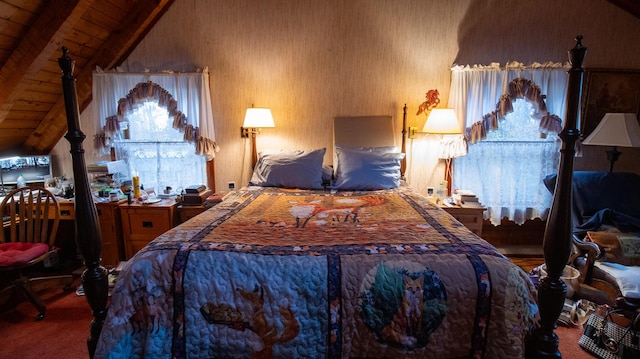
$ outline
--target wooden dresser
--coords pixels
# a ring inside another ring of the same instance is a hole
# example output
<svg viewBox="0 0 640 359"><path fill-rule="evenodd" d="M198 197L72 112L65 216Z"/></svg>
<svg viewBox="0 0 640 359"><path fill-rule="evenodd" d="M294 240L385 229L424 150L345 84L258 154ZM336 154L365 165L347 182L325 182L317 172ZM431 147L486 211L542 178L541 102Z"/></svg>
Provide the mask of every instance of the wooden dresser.
<svg viewBox="0 0 640 359"><path fill-rule="evenodd" d="M155 238L178 224L175 199L166 199L154 204L140 204L134 203L130 204L124 203L119 205L122 224L122 230L124 242L125 258L129 259L138 251Z"/></svg>

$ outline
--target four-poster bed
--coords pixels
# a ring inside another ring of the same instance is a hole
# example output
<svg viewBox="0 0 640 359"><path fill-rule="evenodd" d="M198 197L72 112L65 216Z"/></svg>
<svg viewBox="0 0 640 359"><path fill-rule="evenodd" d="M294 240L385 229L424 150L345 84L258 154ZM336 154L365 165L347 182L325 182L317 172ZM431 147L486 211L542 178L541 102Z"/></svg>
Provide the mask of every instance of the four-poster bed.
<svg viewBox="0 0 640 359"><path fill-rule="evenodd" d="M552 329L563 305L566 288L560 277L570 251L569 206L573 148L579 132L575 128L579 99L584 51L579 41L572 51L567 114L561 138L564 142L555 197L543 245L549 276L541 280L539 294L540 326L531 337L527 335L537 317L533 286L524 273L488 244L406 185L378 188L367 192L345 186L343 192L318 189L282 189L270 187L247 187L209 211L160 236L131 260L116 286L107 314L107 271L100 264L100 229L87 178L82 145L85 136L79 128L73 65L65 47L59 62L63 72L63 84L76 191L77 240L87 268L82 277L86 296L94 315L88 341L89 353L93 357L102 331L99 355L112 351L139 354L151 349L163 354L184 357L232 347L260 354L270 353L291 354L310 347L326 357L356 356L363 357L386 356L421 357L428 354L461 357L523 357L525 340L529 340L527 352L530 357L557 357L558 340ZM349 178L346 168L354 157L390 161L399 174L403 157L384 146L373 149L339 149L337 179ZM395 314L386 312L379 306L388 299L378 280L393 281L400 291ZM282 318L280 324L269 323L262 309L271 298L276 302L269 315ZM158 348L122 347L124 338L135 338ZM256 348L245 348L253 342L233 343L239 334L258 336ZM152 288L152 294L135 285L141 281L147 285L163 282L171 287L165 296L162 286ZM308 156L321 160L324 150L295 152L295 157ZM291 282L281 286L270 277L277 271ZM248 318L240 313L246 304L251 302L256 313ZM277 237L299 228L313 234L308 239L299 231L291 237ZM297 276L314 280L299 281L281 266L298 269ZM202 277L190 264L204 266L212 272ZM170 343L152 342L156 335L171 336ZM296 306L299 296L318 303L304 302L301 308ZM185 337L186 332L204 337L203 341ZM170 272L170 279L158 277L160 272ZM173 264L163 268L158 257ZM335 235L322 237L323 227ZM225 262L229 269L213 270ZM152 306L148 301L151 294L157 295ZM316 272L308 275L302 269L313 268ZM376 212L391 204L389 212ZM250 257L258 260L242 266ZM223 336L223 343L210 343ZM403 127L402 147L404 151L405 131ZM233 282L240 278L252 283ZM230 296L237 302L223 301ZM363 347L364 338L372 341ZM246 218L235 216L242 211ZM279 211L264 212L271 207ZM294 238L296 243L283 244ZM265 272L256 267L270 268Z"/></svg>

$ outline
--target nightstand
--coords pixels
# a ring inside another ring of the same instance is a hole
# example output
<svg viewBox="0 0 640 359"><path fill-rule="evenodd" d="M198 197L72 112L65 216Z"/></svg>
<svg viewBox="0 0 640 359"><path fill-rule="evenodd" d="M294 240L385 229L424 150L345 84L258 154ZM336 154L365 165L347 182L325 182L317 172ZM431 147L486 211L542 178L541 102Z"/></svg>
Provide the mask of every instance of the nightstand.
<svg viewBox="0 0 640 359"><path fill-rule="evenodd" d="M117 266L120 260L124 259L125 254L122 233L122 225L119 205L127 202L125 199L117 202L99 202L95 203L101 230L102 244L101 250L102 264L109 267L113 267Z"/></svg>
<svg viewBox="0 0 640 359"><path fill-rule="evenodd" d="M182 223L198 215L208 209L202 205L195 206L191 205L178 205L177 209L179 213L180 221Z"/></svg>
<svg viewBox="0 0 640 359"><path fill-rule="evenodd" d="M165 199L157 203L151 204L124 203L119 205L121 213L123 235L126 259L130 259L134 254L155 238L178 224L177 218L176 203L174 199Z"/></svg>
<svg viewBox="0 0 640 359"><path fill-rule="evenodd" d="M483 214L486 208L482 207L475 207L447 206L440 205L440 209L441 208L450 214L460 222L471 231L479 236L482 236Z"/></svg>

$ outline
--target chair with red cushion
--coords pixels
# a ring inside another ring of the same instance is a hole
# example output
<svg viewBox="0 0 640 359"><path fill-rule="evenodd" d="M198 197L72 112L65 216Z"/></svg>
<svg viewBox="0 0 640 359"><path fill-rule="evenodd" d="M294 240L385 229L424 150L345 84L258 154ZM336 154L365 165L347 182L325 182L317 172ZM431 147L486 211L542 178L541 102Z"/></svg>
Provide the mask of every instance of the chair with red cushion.
<svg viewBox="0 0 640 359"><path fill-rule="evenodd" d="M38 310L37 320L43 319L46 309L44 302L38 296L32 285L36 281L51 280L64 284L67 289L72 281L72 275L63 275L33 278L29 278L23 271L48 259L55 263L53 256L57 256L57 249L54 245L60 218L59 207L56 198L47 189L36 187L23 187L12 191L5 196L0 205L3 218L3 229L0 233L0 284L0 293L12 290L16 290L22 293Z"/></svg>

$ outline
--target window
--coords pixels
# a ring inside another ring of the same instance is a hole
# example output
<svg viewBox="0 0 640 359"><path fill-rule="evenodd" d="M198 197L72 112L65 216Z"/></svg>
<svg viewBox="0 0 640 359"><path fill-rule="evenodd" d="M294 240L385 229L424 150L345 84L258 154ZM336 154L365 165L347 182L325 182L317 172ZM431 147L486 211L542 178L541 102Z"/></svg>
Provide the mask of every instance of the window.
<svg viewBox="0 0 640 359"><path fill-rule="evenodd" d="M175 190L181 187L197 184L206 184L206 157L195 154L195 144L185 141L182 133L173 127L167 110L159 106L155 100L147 100L125 115L125 121L128 127L124 131L124 136L113 143L117 158L127 162L130 174L135 173L139 175L142 184L146 189L153 188L160 191L169 185Z"/></svg>
<svg viewBox="0 0 640 359"><path fill-rule="evenodd" d="M527 219L546 216L547 209L551 206L552 196L544 186L542 180L547 175L557 172L560 143L556 134L552 132L542 137L539 129L540 120L534 117L535 110L532 103L524 99L518 99L512 102L514 109L501 120L498 129L488 132L486 139L469 146L468 155L455 159L454 187L459 188L470 189L479 195L483 205L490 209L490 218L493 225L498 225L503 217L508 217L520 225Z"/></svg>
<svg viewBox="0 0 640 359"><path fill-rule="evenodd" d="M556 135L561 129L566 104L568 63L536 63L529 65L513 62L502 66L496 63L488 65L457 65L452 68L452 77L448 107L454 108L464 124L468 146L468 155L454 159L452 188L468 189L474 191L487 209L484 216L495 225L499 225L504 217L518 224L534 218L546 218L553 198L543 185L543 178L557 171L560 144ZM545 133L547 137L542 139L541 133Z"/></svg>

